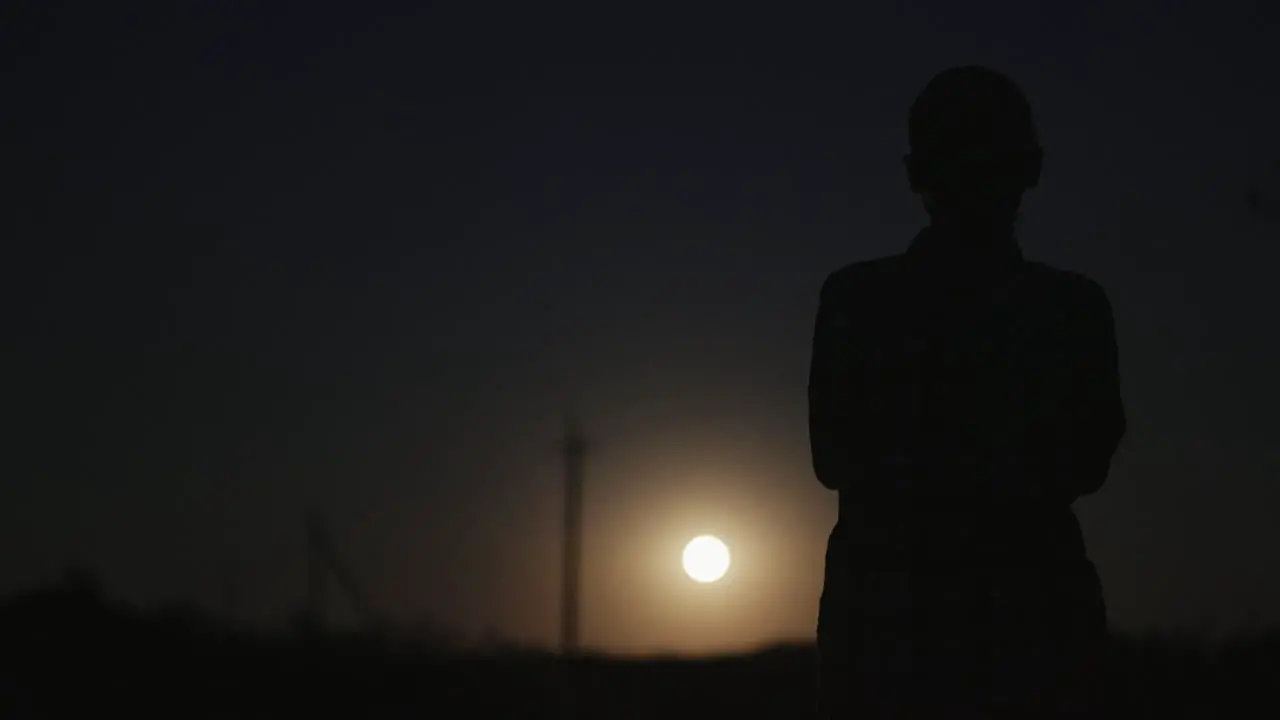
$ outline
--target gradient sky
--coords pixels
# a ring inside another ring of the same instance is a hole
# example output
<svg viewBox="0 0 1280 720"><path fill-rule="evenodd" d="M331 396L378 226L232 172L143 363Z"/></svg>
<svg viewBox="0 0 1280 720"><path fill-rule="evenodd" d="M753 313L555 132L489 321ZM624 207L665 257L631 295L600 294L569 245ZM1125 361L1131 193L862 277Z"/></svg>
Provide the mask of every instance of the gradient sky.
<svg viewBox="0 0 1280 720"><path fill-rule="evenodd" d="M1034 105L1047 155L1044 181L1024 205L1023 246L1030 257L1090 273L1107 287L1116 312L1130 430L1105 490L1077 505L1116 626L1135 628L1280 622L1279 523L1280 354L1274 332L1280 224L1251 216L1243 200L1248 179L1280 155L1276 11L1258 3L954 3L935 0L835 15L659 12L648 3L569 11L390 9L388 4L184 3L132 12L113 4L17 3L3 23L6 150L4 480L0 487L0 594L52 579L69 561L98 570L113 593L140 604L187 600L250 622L277 622L299 607L305 590L304 511L321 509L375 604L404 623L426 618L473 638L486 633L544 644L555 638L560 474L556 444L564 409L576 404L594 441L586 496L585 643L612 651L715 650L812 635L826 539L837 510L809 469L804 396L813 311L824 274L846 263L902 250L925 219L901 171L907 105L933 74L952 65L984 62L1021 82ZM704 531L724 537L738 562L724 585L695 586L678 569L682 542Z"/></svg>

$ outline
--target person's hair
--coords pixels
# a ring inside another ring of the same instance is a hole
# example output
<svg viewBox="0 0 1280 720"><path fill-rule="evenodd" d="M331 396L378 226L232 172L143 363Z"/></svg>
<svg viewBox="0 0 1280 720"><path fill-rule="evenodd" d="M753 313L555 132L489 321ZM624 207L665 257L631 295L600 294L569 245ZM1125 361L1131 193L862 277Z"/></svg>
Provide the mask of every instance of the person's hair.
<svg viewBox="0 0 1280 720"><path fill-rule="evenodd" d="M971 65L949 69L935 76L926 86L910 108L908 123L909 144L913 153L924 156L943 154L970 146L977 146L993 150L1014 152L1034 150L1037 146L1037 138L1030 105L1020 88L1010 79L1002 74L984 67Z"/></svg>

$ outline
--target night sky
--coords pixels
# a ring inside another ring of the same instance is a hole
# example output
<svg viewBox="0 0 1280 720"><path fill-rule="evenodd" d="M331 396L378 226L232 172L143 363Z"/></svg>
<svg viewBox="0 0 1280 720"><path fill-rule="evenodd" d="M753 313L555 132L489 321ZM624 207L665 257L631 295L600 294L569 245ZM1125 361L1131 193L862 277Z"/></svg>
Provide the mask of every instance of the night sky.
<svg viewBox="0 0 1280 720"><path fill-rule="evenodd" d="M1280 352L1276 337L1280 224L1249 213L1245 186L1280 154L1278 12L1259 3L962 3L933 1L823 15L788 10L661 13L651 4L598 3L592 11L408 4L152 3L134 12L113 4L19 3L4 11L4 446L0 506L0 594L53 580L69 563L97 570L112 594L144 605L186 600L249 623L283 623L305 597L305 512L322 512L374 604L403 624L429 620L462 634L552 644L556 629L562 415L577 407L594 444L587 473L584 643L610 651L717 650L813 636L825 545L837 505L809 468L805 394L813 315L822 278L842 264L901 251L926 219L902 171L908 104L934 73L957 64L985 63L1022 83L1036 112L1046 156L1044 181L1026 200L1020 234L1028 257L1088 273L1106 286L1115 310L1130 430L1103 491L1077 505L1117 628L1230 627L1279 620ZM698 587L678 567L682 543L704 531L726 539L737 563L725 583Z"/></svg>

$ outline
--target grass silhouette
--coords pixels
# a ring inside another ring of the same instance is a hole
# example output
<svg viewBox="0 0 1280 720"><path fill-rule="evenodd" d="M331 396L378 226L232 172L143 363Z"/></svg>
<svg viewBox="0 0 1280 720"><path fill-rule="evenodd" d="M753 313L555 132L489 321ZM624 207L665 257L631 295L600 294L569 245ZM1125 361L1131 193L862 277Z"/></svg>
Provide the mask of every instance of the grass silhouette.
<svg viewBox="0 0 1280 720"><path fill-rule="evenodd" d="M0 604L0 718L97 716L215 718L277 717L588 718L770 718L811 716L814 706L816 657L810 645L781 646L745 655L692 660L672 659L634 660L590 655L569 660L534 650L465 651L439 644L363 634L285 631L268 633L231 629L187 608L173 607L145 613L107 600L98 585L85 576L71 576L63 583L14 596ZM1274 689L1280 679L1280 632L1258 632L1216 645L1170 636L1115 636L1109 658L1107 695L1112 716L1129 718L1232 718L1280 716Z"/></svg>

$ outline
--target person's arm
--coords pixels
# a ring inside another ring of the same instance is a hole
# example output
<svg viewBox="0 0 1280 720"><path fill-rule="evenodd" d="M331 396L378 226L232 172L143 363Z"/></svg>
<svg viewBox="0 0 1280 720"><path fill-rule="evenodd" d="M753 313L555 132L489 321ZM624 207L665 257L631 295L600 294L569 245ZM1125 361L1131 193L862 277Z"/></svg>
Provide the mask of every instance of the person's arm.
<svg viewBox="0 0 1280 720"><path fill-rule="evenodd" d="M871 396L873 386L866 374L877 371L868 361L868 348L859 346L857 332L852 322L848 279L832 274L823 285L814 329L808 386L808 417L811 455L815 476L828 489L857 492L867 496L893 492L891 480L906 471L903 453L892 451L896 445L887 430L887 419L873 417L881 403Z"/></svg>
<svg viewBox="0 0 1280 720"><path fill-rule="evenodd" d="M848 439L852 434L852 418L849 405L853 398L847 344L842 336L846 329L837 277L834 273L825 280L821 289L813 334L808 384L808 422L812 462L815 475L821 484L828 489L839 490L854 472Z"/></svg>
<svg viewBox="0 0 1280 720"><path fill-rule="evenodd" d="M1046 404L1037 414L1038 420L1011 455L1005 491L1070 503L1101 488L1107 478L1111 459L1126 431L1126 420L1121 393L1117 344L1111 306L1103 288L1091 282L1083 285L1077 301L1062 320L1060 333L1038 389Z"/></svg>
<svg viewBox="0 0 1280 720"><path fill-rule="evenodd" d="M1090 494L1100 489L1107 478L1111 460L1127 429L1120 382L1118 348L1111 305L1101 286L1090 283L1085 288L1079 313L1069 319L1067 336L1072 342L1064 351L1062 388L1066 391L1053 456L1069 492L1076 497Z"/></svg>

